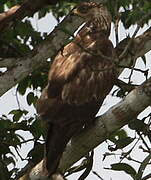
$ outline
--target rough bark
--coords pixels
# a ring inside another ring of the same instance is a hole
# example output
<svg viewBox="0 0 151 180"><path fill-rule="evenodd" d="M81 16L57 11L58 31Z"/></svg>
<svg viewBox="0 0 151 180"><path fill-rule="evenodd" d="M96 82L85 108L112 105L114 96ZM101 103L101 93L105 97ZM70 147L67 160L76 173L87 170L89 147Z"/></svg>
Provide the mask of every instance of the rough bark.
<svg viewBox="0 0 151 180"><path fill-rule="evenodd" d="M72 139L72 143L68 145L60 164L60 170L64 171L85 154L92 149L105 140L111 133L120 128L131 120L135 117L143 110L150 105L150 98L151 94L150 87L150 79L148 82L138 88L134 90L127 96L125 100L119 103L102 116L98 118L95 126L84 132L77 137ZM11 66L12 68L4 74L0 76L0 96L4 94L5 92L16 84L34 70L39 67L45 64L47 58L50 58L54 56L60 48L62 48L67 41L71 34L73 34L78 27L83 23L82 19L73 16L69 16L60 24L59 24L43 43L36 48L33 53L26 57L22 58L15 59L11 58L4 59L0 59L0 67L7 67L6 62L8 63L8 67ZM125 56L121 59L122 65L126 66L130 64L130 62L135 61L139 57L151 50L151 28L148 31L134 39L131 45L132 53L127 52ZM40 177L41 167L41 162L31 171L30 175L30 179L33 180L37 179L41 180L46 177ZM126 48L127 43L124 39L116 48L118 55ZM9 16L7 24L13 21L13 17L15 13ZM18 20L30 14L26 13L23 13L23 16L18 14ZM62 27L66 27L67 31L70 31L70 34L65 33ZM35 10L30 12L31 14L39 10L35 8ZM8 62L14 62L13 66ZM14 13L18 11L14 9ZM2 28L5 28L6 24ZM29 178L28 174L27 176L28 180ZM90 136L92 133L93 137ZM129 118L129 113L131 115ZM118 71L121 72L121 69ZM92 142L92 138L94 139ZM1 24L1 18L0 19ZM0 29L1 25L0 23Z"/></svg>
<svg viewBox="0 0 151 180"><path fill-rule="evenodd" d="M0 67L9 67L8 71L0 75L0 97L8 90L18 83L21 80L36 69L45 64L47 58L52 58L58 51L60 49L66 44L69 38L77 29L83 22L83 20L76 16L69 15L61 22L47 38L47 39L36 48L34 49L32 53L25 57L18 58L14 58L0 59ZM37 0L34 4L27 0L19 8L14 6L13 10L8 13L8 16L5 16L5 14L0 14L0 31L3 26L3 23L9 27L8 23L13 23L13 18L21 19L26 16L32 14L42 7L49 1L47 0L43 1ZM135 61L137 57L139 57L148 52L151 48L151 28L143 34L144 35L139 36L133 40L133 42L130 47L133 51L133 53L129 52L121 59L123 65L129 65L131 61ZM121 52L126 46L128 41L124 40L116 47L117 53L119 56ZM100 0L93 0L96 2L100 2ZM121 72L122 69L118 70Z"/></svg>
<svg viewBox="0 0 151 180"><path fill-rule="evenodd" d="M39 45L31 54L25 57L15 59L15 58L0 59L0 68L4 65L6 60L7 64L9 62L13 62L13 67L11 68L0 76L0 96L1 96L8 90L18 83L21 80L36 69L45 64L46 60L46 59L54 57L54 56L58 51L60 49L66 44L69 38L83 22L83 21L80 17L72 16L74 15L69 15L61 22L47 38L44 42ZM137 58L143 55L148 52L151 48L151 29L148 30L148 31L134 39L133 42L130 47L132 51L128 51L122 59L120 60L122 64L123 65L127 66ZM127 44L127 40L123 40L116 48L117 54L120 54ZM65 31L62 27L66 27L66 32ZM121 72L122 68L119 71ZM5 83L8 82L10 83Z"/></svg>
<svg viewBox="0 0 151 180"><path fill-rule="evenodd" d="M47 59L52 57L57 53L59 49L63 47L63 45L67 43L68 39L71 35L67 34L62 27L66 27L66 31L68 31L72 34L74 33L77 28L81 25L83 21L81 18L77 17L71 15L66 17L63 22L58 25L54 30L47 38L44 42L39 45L36 49L34 49L32 53L27 56L23 58L23 57L15 59L15 58L0 59L0 67L7 67L2 65L6 64L5 63L5 61L10 64L13 62L13 66L8 71L4 73L0 76L0 96L4 94L4 93L15 85L21 80L29 74L39 67L44 65ZM5 83L8 82L10 83Z"/></svg>
<svg viewBox="0 0 151 180"><path fill-rule="evenodd" d="M132 120L137 117L138 114L151 104L151 78L148 80L140 86L135 89L130 93L127 96L127 97L116 105L111 108L104 114L103 115L98 117L94 125L80 134L76 137L74 137L68 145L65 152L64 153L60 163L59 167L62 172L64 172L72 165L76 162L82 157L109 137L111 134L128 123ZM31 171L29 175L29 179L34 180L38 179L41 180L50 180L45 177L43 177L41 173L42 171L42 161L34 167Z"/></svg>
<svg viewBox="0 0 151 180"><path fill-rule="evenodd" d="M47 5L51 5L56 4L58 0L35 0L34 3L30 0L25 0L21 5L17 5L13 7L7 11L3 13L0 14L0 30L1 32L5 30L7 27L7 30L11 26L13 25L14 21L23 19L23 18L27 16L31 16L36 12L41 9L45 6Z"/></svg>
<svg viewBox="0 0 151 180"><path fill-rule="evenodd" d="M55 5L60 0L35 0L34 3L30 0L25 0L21 5L17 5L11 8L7 11L3 13L0 14L0 32L4 31L6 29L10 28L10 26L12 26L14 22L14 20L20 20L27 16L29 17L33 15L33 14L39 10L40 10L44 7L48 5ZM105 0L92 0L95 2L102 2Z"/></svg>

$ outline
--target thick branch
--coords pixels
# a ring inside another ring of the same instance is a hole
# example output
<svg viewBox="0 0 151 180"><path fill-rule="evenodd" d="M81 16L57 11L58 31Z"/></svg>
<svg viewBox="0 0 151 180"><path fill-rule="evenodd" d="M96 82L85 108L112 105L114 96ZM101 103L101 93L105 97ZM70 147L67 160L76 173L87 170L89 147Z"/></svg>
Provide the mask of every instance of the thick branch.
<svg viewBox="0 0 151 180"><path fill-rule="evenodd" d="M150 79L134 90L130 93L129 93L127 97L119 103L108 110L106 113L101 116L97 118L95 125L93 126L76 137L72 139L71 143L69 143L64 153L60 163L59 167L62 172L64 172L72 165L76 162L86 154L101 143L106 139L115 131L125 125L133 119L136 118L139 113L143 111L146 107L150 105L151 101L151 77ZM36 178L40 180L44 179L47 180L49 179L42 177L42 160L38 165L34 167L30 173L30 179L33 180Z"/></svg>
<svg viewBox="0 0 151 180"><path fill-rule="evenodd" d="M10 68L15 67L18 61L18 64L20 62L18 60L20 59L7 58L3 59L4 58L0 58L0 68L5 68L3 67Z"/></svg>
<svg viewBox="0 0 151 180"><path fill-rule="evenodd" d="M55 55L57 51L65 45L70 36L70 34L73 34L77 28L81 25L83 21L81 18L73 16L67 16L62 23L59 24L55 29L42 44L39 45L30 56L25 57L16 59L12 58L6 59L7 62L15 62L16 64L8 71L2 75L0 77L0 96L4 94L4 93L15 85L21 80L37 68L45 64L47 58L51 58ZM133 40L132 47L131 46L132 52L128 52L128 53L122 60L123 63L124 61L124 65L129 65L131 61L135 61L133 60L140 56L141 56L147 52L151 49L151 29L147 31L147 32ZM37 1L35 8L30 8L33 6L28 7L31 1L27 0L24 4L25 4L23 7L29 8L29 10L37 9L40 5L42 1L38 0ZM126 41L122 41L116 49L117 53L122 51L121 50L121 46L124 49L127 43ZM20 13L21 9L18 11L11 16L10 16L13 20L13 16L16 17L18 16L16 13ZM5 60L4 58L0 63L0 67L2 67L2 63L4 64ZM19 18L24 17L20 15ZM39 6L38 7L38 2L39 2ZM94 0L97 1L99 0ZM69 32L71 33L66 33Z"/></svg>
<svg viewBox="0 0 151 180"><path fill-rule="evenodd" d="M14 21L23 19L23 18L27 16L29 17L33 15L36 12L44 7L44 6L49 5L55 5L60 0L34 0L34 4L32 0L26 0L21 4L23 5L17 5L13 7L6 12L0 14L0 32L7 28L10 28L11 25L13 25ZM91 1L98 2L102 2L105 0L93 0Z"/></svg>
<svg viewBox="0 0 151 180"><path fill-rule="evenodd" d="M66 17L63 22L58 25L54 30L47 38L47 39L34 50L31 55L28 56L23 58L23 57L17 59L17 60L13 58L7 59L7 63L10 59L10 63L12 61L17 62L16 65L0 77L0 96L2 95L8 90L29 74L39 67L44 65L46 61L46 59L51 58L58 52L58 50L62 48L64 44L66 44L70 36L67 32L70 32L72 35L76 30L80 25L81 25L83 21L81 18L77 17L71 15ZM5 59L3 59L4 63ZM62 27L67 27L65 28Z"/></svg>
<svg viewBox="0 0 151 180"><path fill-rule="evenodd" d="M137 37L134 39L133 40L125 56L121 59L120 60L119 65L124 66L122 67L127 66L135 64L135 62L137 58L142 56L146 53L151 50L151 28L148 29L148 30L141 35ZM118 56L120 56L120 55L122 52L126 47L128 43L131 39L129 38L127 38L125 39L117 45L116 50ZM121 73L123 69L123 68L118 69L119 73Z"/></svg>
<svg viewBox="0 0 151 180"><path fill-rule="evenodd" d="M36 12L41 9L46 5L51 4L49 5L54 4L56 4L58 0L35 0L34 3L30 0L25 0L27 1L24 1L22 5L18 5L13 7L12 8L5 12L0 14L0 31L2 31L7 28L8 28L12 25L14 21L22 19L27 16L31 16Z"/></svg>
<svg viewBox="0 0 151 180"><path fill-rule="evenodd" d="M64 46L67 42L70 36L70 34L73 34L76 30L83 22L81 18L70 15L65 18L63 22L59 24L43 43L38 46L31 55L23 58L19 58L16 60L12 58L12 60L10 57L10 62L16 61L17 63L13 68L1 76L0 77L0 96L4 94L4 93L15 85L21 80L33 71L39 67L45 64L47 58L51 58L56 54L58 50ZM121 64L125 65L129 66L128 65L134 61L140 56L141 56L151 50L151 29L148 30L148 31L134 39L131 48L121 61ZM119 55L123 48L124 49L127 44L127 40L123 40L117 47L116 50ZM5 61L5 59L2 60ZM6 60L9 61L9 59ZM71 33L66 33L69 32ZM121 68L120 71L121 73ZM5 83L8 82L10 83Z"/></svg>

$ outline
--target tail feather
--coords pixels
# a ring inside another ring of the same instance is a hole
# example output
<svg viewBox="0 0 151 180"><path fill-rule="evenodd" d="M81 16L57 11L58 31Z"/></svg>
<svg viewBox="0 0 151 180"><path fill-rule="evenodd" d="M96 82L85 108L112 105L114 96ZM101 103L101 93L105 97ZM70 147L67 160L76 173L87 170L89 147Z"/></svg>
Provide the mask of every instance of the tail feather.
<svg viewBox="0 0 151 180"><path fill-rule="evenodd" d="M60 126L57 124L49 124L49 127L46 140L45 149L45 166L48 172L49 176L53 175L52 174L56 173L59 165L60 159L64 151L67 144L73 135L74 135L77 130L78 129L74 126L67 125L65 126Z"/></svg>

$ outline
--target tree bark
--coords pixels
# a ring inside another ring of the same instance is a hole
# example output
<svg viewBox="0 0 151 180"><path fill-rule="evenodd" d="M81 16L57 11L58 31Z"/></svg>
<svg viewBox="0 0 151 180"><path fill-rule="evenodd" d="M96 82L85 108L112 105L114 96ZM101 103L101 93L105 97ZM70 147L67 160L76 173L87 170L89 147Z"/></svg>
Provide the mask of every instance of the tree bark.
<svg viewBox="0 0 151 180"><path fill-rule="evenodd" d="M0 59L0 67L4 67L5 61L8 65L12 64L7 62L12 62L13 66L6 72L1 75L0 76L0 96L1 96L7 91L22 80L25 77L36 69L45 64L47 59L49 58L53 58L60 49L68 42L69 38L83 22L83 20L79 17L71 15L69 15L61 22L47 38L47 39L42 42L38 47L34 49L32 53L27 56L23 58L23 57L15 59L15 58ZM129 66L130 63L133 64L137 58L143 55L148 52L151 48L151 29L148 30L141 35L133 39L133 41L130 47L132 51L128 51L125 55L120 61L120 64L125 66ZM118 55L122 52L127 45L127 42L128 41L124 40L115 48ZM121 72L123 68L121 68L117 71ZM65 29L62 27L66 27Z"/></svg>
<svg viewBox="0 0 151 180"><path fill-rule="evenodd" d="M9 70L4 73L0 74L0 97L11 88L18 83L25 77L36 69L40 67L40 66L44 66L45 63L48 58L53 58L56 54L69 40L71 36L83 22L83 19L79 17L71 15L68 15L41 44L36 48L30 54L25 57L17 58L6 58L0 59L0 67L9 67ZM120 61L121 64L126 66L135 61L139 57L151 50L151 28L143 34L134 39L130 47L132 52L128 51L125 55ZM2 14L0 14L0 28L4 21L8 18L8 23L10 23L14 18L18 17L20 19L28 15L32 12L33 13L40 9L40 7L44 6L40 4L48 1L35 0L38 1L34 4L28 0L23 3L19 9L14 8L8 17L2 18ZM116 47L117 54L120 55L121 51L126 47L128 41L124 40ZM96 2L100 2L100 0L93 0ZM120 67L119 72L123 71Z"/></svg>
<svg viewBox="0 0 151 180"><path fill-rule="evenodd" d="M32 53L23 58L23 57L15 59L16 58L12 58L0 59L0 67L7 67L3 65L5 64L5 62L10 65L12 61L13 62L13 66L7 71L1 75L0 76L0 96L1 96L8 90L18 83L21 80L36 69L40 67L45 65L47 59L50 58L54 57L58 51L60 49L67 43L69 38L76 30L82 23L84 21L80 18L72 15L71 16L67 16L54 30L47 38L47 39L36 48L32 51ZM72 33L70 34L66 33L65 31ZM62 27L66 27L65 29Z"/></svg>
<svg viewBox="0 0 151 180"><path fill-rule="evenodd" d="M35 13L40 10L44 7L48 5L53 5L57 4L58 1L61 1L59 0L35 0L34 3L30 0L25 0L21 5L17 5L11 8L7 11L3 13L0 13L0 32L4 31L6 29L10 28L10 26L12 26L14 22L14 20L20 20L27 16L29 17L33 15ZM92 1L101 3L102 2L106 0L92 0ZM82 0L81 1L82 3Z"/></svg>
<svg viewBox="0 0 151 180"><path fill-rule="evenodd" d="M11 8L7 11L3 13L0 14L0 32L4 31L7 27L7 30L11 26L13 25L14 21L23 19L23 18L27 16L29 17L31 16L36 12L41 9L45 6L48 5L52 5L56 4L58 0L35 0L34 3L30 0L25 0L21 5L17 5Z"/></svg>
<svg viewBox="0 0 151 180"><path fill-rule="evenodd" d="M102 116L98 117L95 125L86 131L82 133L78 136L72 139L72 143L67 145L68 146L61 160L59 168L64 172L74 163L80 159L84 155L102 142L109 137L109 135L126 124L131 120L136 117L143 110L150 105L151 91L151 79L150 79L139 87L131 92L125 99L112 108ZM21 80L36 69L44 65L47 59L54 57L59 50L66 44L69 38L83 22L81 18L69 15L61 22L47 38L47 39L35 49L32 54L28 55L27 57L14 59L15 58L0 59L0 67L11 67L8 71L0 75L0 96L15 85ZM127 66L132 63L135 63L136 59L151 50L151 29L150 29L144 33L136 38L134 38L130 48L133 53L128 51L125 55L120 61L120 65ZM42 161L34 167L29 174L31 180L39 179L40 180L44 179L47 180L47 178L41 176L42 166ZM120 55L127 45L127 41L124 40L115 48L119 57ZM18 14L18 19L22 19L26 15L30 15L27 13L23 13L23 16ZM7 23L12 22L13 18L13 13L9 17ZM4 19L0 19L0 29L6 28L1 23ZM123 68L118 69L119 73L121 72ZM36 12L39 8L35 9L32 13ZM66 27L66 30L65 30L61 27ZM18 12L14 8L14 12ZM13 61L13 65L9 63ZM25 176L29 179L29 176L27 175Z"/></svg>
<svg viewBox="0 0 151 180"><path fill-rule="evenodd" d="M63 172L64 172L76 162L86 154L96 147L105 140L114 132L128 123L132 120L137 117L138 114L151 104L151 78L135 89L128 94L125 99L120 102L116 105L111 108L105 113L97 118L95 124L88 129L84 131L77 136L73 138L72 137L71 143L69 143L66 149L60 162L59 169ZM30 179L32 180L36 180L36 178L40 180L50 180L47 178L42 176L42 161L34 167L29 174Z"/></svg>

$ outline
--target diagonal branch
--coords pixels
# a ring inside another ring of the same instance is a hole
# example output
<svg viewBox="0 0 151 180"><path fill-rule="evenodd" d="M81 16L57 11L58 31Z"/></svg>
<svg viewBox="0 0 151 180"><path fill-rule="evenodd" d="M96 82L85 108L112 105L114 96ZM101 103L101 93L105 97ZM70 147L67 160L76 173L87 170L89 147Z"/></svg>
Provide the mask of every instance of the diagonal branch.
<svg viewBox="0 0 151 180"><path fill-rule="evenodd" d="M150 105L151 101L151 78L148 80L140 86L135 89L130 93L129 93L127 97L116 105L109 109L106 113L99 117L97 119L94 125L88 129L72 139L71 143L69 143L64 153L60 163L59 167L62 172L64 172L72 165L76 162L86 154L105 140L114 132L128 123L132 120L137 117L137 115ZM45 177L42 176L42 161L34 167L29 174L31 180L37 179L41 180L45 178L45 180L49 180Z"/></svg>
<svg viewBox="0 0 151 180"><path fill-rule="evenodd" d="M7 58L7 63L10 59L10 62L17 62L16 65L4 74L0 76L0 96L4 94L4 93L15 85L21 80L36 69L40 67L45 65L46 61L48 58L52 58L58 51L60 49L67 43L70 36L65 32L63 27L66 27L66 30L73 34L80 25L82 24L83 20L77 16L69 15L61 22L47 38L47 39L42 42L37 48L33 50L32 54L31 54L26 57L22 57L17 59L13 58ZM5 59L2 59L4 65L4 63ZM1 62L0 65L1 67ZM10 83L5 83L8 82Z"/></svg>
<svg viewBox="0 0 151 180"><path fill-rule="evenodd" d="M146 53L151 50L151 28L150 28L141 35L137 37L132 40L131 44L128 49L127 52L124 57L121 58L119 62L117 62L119 66L123 67L128 66L133 66L135 63L137 58L141 57ZM132 38L128 38L130 37L126 38L119 43L115 49L116 49L117 56L119 57L123 51L127 46L127 45L131 39ZM120 74L124 68L121 68L118 70L119 74Z"/></svg>
<svg viewBox="0 0 151 180"><path fill-rule="evenodd" d="M0 14L0 31L4 31L4 29L8 28L12 25L14 21L23 19L23 18L27 16L31 16L36 12L44 7L44 6L49 5L56 4L58 0L35 0L34 3L30 0L26 0L21 4L23 5L17 5L13 7L7 11L3 13Z"/></svg>
<svg viewBox="0 0 151 180"><path fill-rule="evenodd" d="M70 37L69 33L66 33L66 31L71 33L72 35L76 30L83 22L83 20L79 17L71 15L68 15L54 30L47 38L46 40L45 40L35 49L33 51L29 56L23 58L23 57L17 59L11 58L7 58L6 61L15 62L17 62L10 70L0 76L0 96L4 94L4 93L15 85L21 80L36 69L40 67L40 66L44 66L45 63L48 58L53 58L54 56L58 51L60 49L69 41L69 37ZM120 60L120 65L127 66L128 66L133 63L136 59L151 50L151 28L148 30L143 34L134 39L127 54L121 59ZM127 40L129 40L130 39L126 39L119 43L116 48L117 54L118 56L123 50L127 44ZM119 72L119 74L122 70L120 67ZM3 64L5 60L6 59L3 59ZM0 68L1 66L1 61L0 63ZM66 27L65 29L62 27ZM10 83L5 83L8 82Z"/></svg>
<svg viewBox="0 0 151 180"><path fill-rule="evenodd" d="M80 17L69 15L54 29L54 30L47 38L44 42L37 47L29 56L23 58L23 57L15 59L16 58L9 58L0 60L0 67L6 63L13 62L13 67L12 67L6 72L1 75L0 76L0 96L4 94L4 93L15 85L21 80L36 69L40 67L40 66L44 66L46 59L51 58L55 57L54 56L69 40L70 35L74 33L79 26L83 23L83 21ZM141 56L150 50L151 50L151 29L147 30L143 35L139 36L132 41L130 48L132 49L121 59L120 60L120 65L125 65L127 66L136 60L137 57ZM21 13L22 12L20 8L24 9L24 11L27 7L29 10L35 10L30 12L32 12L32 13L36 11L43 1L39 0L36 0L35 7L33 8L30 0L26 0L21 7L17 10L16 10L14 14L10 15L10 19L7 21L10 22L13 17L16 17L23 18L26 13L25 12ZM119 56L122 51L123 51L127 44L127 40L123 40L116 48L117 53ZM5 18L0 21L0 25L1 27L1 23ZM123 70L121 69L120 68L119 73ZM93 0L97 2L100 0ZM69 32L71 33L66 33L65 31ZM48 1L45 0L44 2ZM5 83L8 82L10 83Z"/></svg>
<svg viewBox="0 0 151 180"><path fill-rule="evenodd" d="M57 4L58 1L61 1L59 0L34 0L34 4L32 0L25 0L21 5L17 5L13 7L7 11L3 13L0 14L0 32L4 31L7 27L7 30L11 26L13 25L14 21L23 19L23 18L27 16L29 17L31 16L39 10L48 5L53 5ZM91 1L98 2L100 3L106 0L93 0Z"/></svg>

